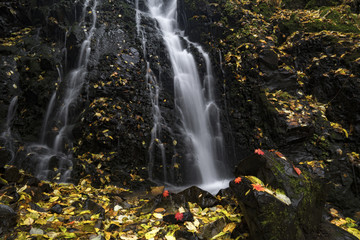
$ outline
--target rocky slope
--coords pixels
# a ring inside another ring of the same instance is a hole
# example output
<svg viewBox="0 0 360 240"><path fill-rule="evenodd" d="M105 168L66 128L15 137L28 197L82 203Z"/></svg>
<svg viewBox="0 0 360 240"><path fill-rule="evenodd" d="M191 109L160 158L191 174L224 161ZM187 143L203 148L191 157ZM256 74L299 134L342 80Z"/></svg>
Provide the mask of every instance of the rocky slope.
<svg viewBox="0 0 360 240"><path fill-rule="evenodd" d="M346 229L358 229L360 198L360 122L359 73L360 57L359 2L355 0L350 1L295 1L181 0L179 4L179 20L190 40L201 43L211 55L217 80L217 95L223 112L222 121L223 131L226 138L228 156L232 166L241 169L241 160L253 153L254 149L266 149L288 159L295 169L310 173L311 177L324 184L329 219ZM166 56L151 23L145 22L150 42L147 56L143 56L142 45L136 29L134 3L127 1L101 1L97 9L97 26L91 45L93 50L88 67L87 84L77 102L75 119L71 134L73 146L67 145L65 150L73 156L74 166L71 180L75 183L86 176L94 187L112 184L133 189L143 189L149 184L147 168L152 120L149 86L145 81L145 59L149 60L156 75L163 79L161 101L161 108L168 123L177 124L172 112L173 85L170 81L171 71ZM0 58L0 106L1 132L0 165L3 176L8 170L2 167L6 164L15 164L31 173L35 172L34 158L27 151L28 144L39 142L42 123L53 92L58 89L61 96L64 88L60 80L75 66L78 53L85 36L79 25L83 1L21 1L4 1L0 3ZM167 157L173 155L173 139L165 132ZM59 129L54 125L48 136L55 135ZM177 161L181 160L182 150L175 157ZM85 18L90 18L91 12L88 8ZM336 215L334 211L341 211L345 216ZM8 182L3 182L4 189L8 188ZM351 216L355 221L343 220ZM181 172L176 179L181 182ZM11 210L3 209L12 216ZM237 170L237 175L246 173ZM200 61L199 68L204 66Z"/></svg>

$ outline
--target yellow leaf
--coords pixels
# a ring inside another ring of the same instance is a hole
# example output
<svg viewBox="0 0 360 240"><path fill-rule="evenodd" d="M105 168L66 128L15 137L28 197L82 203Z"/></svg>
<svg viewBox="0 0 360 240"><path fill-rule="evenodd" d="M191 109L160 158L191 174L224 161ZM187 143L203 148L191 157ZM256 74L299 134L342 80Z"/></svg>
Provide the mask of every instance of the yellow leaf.
<svg viewBox="0 0 360 240"><path fill-rule="evenodd" d="M164 216L160 213L154 213L153 216L158 219L162 219L163 217Z"/></svg>
<svg viewBox="0 0 360 240"><path fill-rule="evenodd" d="M232 233L233 231L236 227L236 223L233 222L228 224L224 227L223 232L228 232Z"/></svg>
<svg viewBox="0 0 360 240"><path fill-rule="evenodd" d="M29 217L30 218L25 219L23 223L23 225L32 225L34 223L34 219L33 219Z"/></svg>
<svg viewBox="0 0 360 240"><path fill-rule="evenodd" d="M347 231L353 235L360 239L360 231L358 229L354 228L348 228Z"/></svg>
<svg viewBox="0 0 360 240"><path fill-rule="evenodd" d="M167 240L176 240L176 238L172 235L166 235L165 238Z"/></svg>
<svg viewBox="0 0 360 240"><path fill-rule="evenodd" d="M192 222L185 222L185 225L190 232L197 232L197 228L195 226Z"/></svg>
<svg viewBox="0 0 360 240"><path fill-rule="evenodd" d="M85 214L89 214L92 212L89 210L85 210L81 212L80 211L79 215Z"/></svg>
<svg viewBox="0 0 360 240"><path fill-rule="evenodd" d="M148 232L145 234L145 238L148 239L154 238L160 229L161 228L154 228L152 231Z"/></svg>
<svg viewBox="0 0 360 240"><path fill-rule="evenodd" d="M105 240L110 240L111 238L112 233L108 232L104 232L105 234Z"/></svg>
<svg viewBox="0 0 360 240"><path fill-rule="evenodd" d="M57 196L53 197L51 197L49 201L51 203L52 203L58 200L60 198Z"/></svg>
<svg viewBox="0 0 360 240"><path fill-rule="evenodd" d="M38 219L34 222L37 224L44 225L47 223L47 220L45 219Z"/></svg>

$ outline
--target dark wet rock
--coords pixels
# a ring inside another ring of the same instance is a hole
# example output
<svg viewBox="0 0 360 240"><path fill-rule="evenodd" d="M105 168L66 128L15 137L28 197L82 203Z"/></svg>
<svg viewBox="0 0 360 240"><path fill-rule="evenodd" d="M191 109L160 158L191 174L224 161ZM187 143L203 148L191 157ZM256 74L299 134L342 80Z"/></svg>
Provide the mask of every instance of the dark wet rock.
<svg viewBox="0 0 360 240"><path fill-rule="evenodd" d="M226 218L222 218L217 220L212 223L204 225L202 229L201 230L201 234L198 235L205 239L210 239L221 232L223 230L227 223L225 219Z"/></svg>
<svg viewBox="0 0 360 240"><path fill-rule="evenodd" d="M259 58L260 64L263 66L260 66L260 70L265 70L261 68L263 68L272 70L276 70L278 67L278 55L274 51L269 49L264 49L266 50L262 50L259 54Z"/></svg>
<svg viewBox="0 0 360 240"><path fill-rule="evenodd" d="M157 208L162 208L167 209L167 211L172 213L176 213L180 207L184 207L185 209L189 209L189 205L185 199L182 195L173 194L169 193L171 194L167 197L163 197L162 195L159 195L151 199L143 206L139 209L138 213L141 214L145 213L149 213L153 211Z"/></svg>
<svg viewBox="0 0 360 240"><path fill-rule="evenodd" d="M177 212L180 207L184 207L185 209L189 209L188 202L196 203L203 208L212 207L220 202L212 195L208 192L201 189L195 186L186 189L181 192L176 194L172 193L169 193L169 196L165 197L161 194L153 198L138 211L147 213L151 212L157 208L163 208L168 210L166 211L174 213Z"/></svg>
<svg viewBox="0 0 360 240"><path fill-rule="evenodd" d="M16 182L20 179L20 175L21 176L18 168L14 167L11 167L7 169L6 170L4 174L4 179L8 181L9 182Z"/></svg>
<svg viewBox="0 0 360 240"><path fill-rule="evenodd" d="M17 215L13 209L6 205L4 205L0 204L0 234L1 234L11 229L16 226L17 222Z"/></svg>
<svg viewBox="0 0 360 240"><path fill-rule="evenodd" d="M250 156L242 161L237 170L236 174L246 176L252 175L262 180L264 184L274 189L282 190L289 200L283 201L286 197L281 197L280 193L272 195L266 192L254 190L251 184L256 184L245 177L242 177L242 181L238 184L231 182L230 185L240 203L241 208L244 213L247 224L249 227L251 235L254 239L269 239L272 237L279 239L306 239L304 234L318 231L322 217L322 212L324 207L326 190L323 184L311 176L307 171L303 170L299 176L296 172L293 165L290 161L279 157L274 153L267 153L263 156L255 155ZM280 197L280 201L276 196Z"/></svg>
<svg viewBox="0 0 360 240"><path fill-rule="evenodd" d="M105 230L109 232L118 231L120 230L120 227L118 225L114 224L110 224L110 226Z"/></svg>
<svg viewBox="0 0 360 240"><path fill-rule="evenodd" d="M83 207L84 210L89 210L93 213L91 214L99 214L100 218L104 218L105 212L104 208L99 205L93 201L89 199L88 199L86 200L85 201Z"/></svg>
<svg viewBox="0 0 360 240"><path fill-rule="evenodd" d="M175 239L184 240L199 240L199 239L196 233L192 232L190 232L182 230L177 230L174 235L177 238Z"/></svg>
<svg viewBox="0 0 360 240"><path fill-rule="evenodd" d="M40 182L40 180L39 179L32 176L26 176L26 177L23 182L27 185L30 186L39 186ZM41 190L44 192L42 188Z"/></svg>
<svg viewBox="0 0 360 240"><path fill-rule="evenodd" d="M40 189L42 188L36 187L30 187L28 186L25 191L25 192L29 194L34 202L38 202L44 200L44 199L46 195L44 195L42 190Z"/></svg>
<svg viewBox="0 0 360 240"><path fill-rule="evenodd" d="M182 214L182 218L180 218L176 219L176 214L172 214L166 215L163 217L163 221L174 224L182 223L186 221L194 221L194 220L193 216L191 212L185 212L183 213ZM180 213L176 213L178 214Z"/></svg>
<svg viewBox="0 0 360 240"><path fill-rule="evenodd" d="M46 210L35 203L31 202L29 204L31 209L32 209L39 212L46 212Z"/></svg>
<svg viewBox="0 0 360 240"><path fill-rule="evenodd" d="M53 192L53 190L50 184L48 183L42 182L39 184L39 188L40 188L42 192L49 193Z"/></svg>
<svg viewBox="0 0 360 240"><path fill-rule="evenodd" d="M52 214L53 213L61 214L63 210L63 206L59 204L57 204L53 205L49 210Z"/></svg>
<svg viewBox="0 0 360 240"><path fill-rule="evenodd" d="M12 159L12 154L10 150L1 148L0 151L0 168L3 168L6 164L7 163Z"/></svg>
<svg viewBox="0 0 360 240"><path fill-rule="evenodd" d="M188 202L197 203L201 208L205 208L214 206L218 204L219 202L213 195L208 192L201 189L195 186L191 186L193 187L188 188L181 192L176 195L181 195L186 199L184 200Z"/></svg>
<svg viewBox="0 0 360 240"><path fill-rule="evenodd" d="M307 239L321 240L325 239L332 240L357 240L358 238L346 231L340 228L333 224L327 222L323 222L320 226L318 233L311 235L307 236L306 240Z"/></svg>

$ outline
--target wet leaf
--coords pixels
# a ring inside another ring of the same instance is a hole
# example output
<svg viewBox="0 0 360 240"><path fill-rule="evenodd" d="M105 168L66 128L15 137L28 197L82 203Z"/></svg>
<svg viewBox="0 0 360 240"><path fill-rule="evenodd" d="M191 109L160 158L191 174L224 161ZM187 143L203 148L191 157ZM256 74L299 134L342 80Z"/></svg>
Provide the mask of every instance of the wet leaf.
<svg viewBox="0 0 360 240"><path fill-rule="evenodd" d="M260 191L265 191L265 189L262 185L258 184L250 184L253 186L253 190Z"/></svg>
<svg viewBox="0 0 360 240"><path fill-rule="evenodd" d="M261 149L257 149L253 152L255 152L255 154L262 155L264 155L264 153Z"/></svg>
<svg viewBox="0 0 360 240"><path fill-rule="evenodd" d="M197 232L197 229L195 225L191 222L185 222L185 225L187 229L191 232Z"/></svg>
<svg viewBox="0 0 360 240"><path fill-rule="evenodd" d="M162 195L163 195L164 199L165 198L169 196L169 191L167 190L165 190Z"/></svg>
<svg viewBox="0 0 360 240"><path fill-rule="evenodd" d="M183 213L178 212L175 214L175 218L178 222L179 221L183 219Z"/></svg>
<svg viewBox="0 0 360 240"><path fill-rule="evenodd" d="M223 232L228 232L232 233L233 231L236 227L236 223L232 223L234 222L228 224L224 227Z"/></svg>
<svg viewBox="0 0 360 240"><path fill-rule="evenodd" d="M237 184L239 184L242 180L242 178L240 177L238 177L233 181Z"/></svg>

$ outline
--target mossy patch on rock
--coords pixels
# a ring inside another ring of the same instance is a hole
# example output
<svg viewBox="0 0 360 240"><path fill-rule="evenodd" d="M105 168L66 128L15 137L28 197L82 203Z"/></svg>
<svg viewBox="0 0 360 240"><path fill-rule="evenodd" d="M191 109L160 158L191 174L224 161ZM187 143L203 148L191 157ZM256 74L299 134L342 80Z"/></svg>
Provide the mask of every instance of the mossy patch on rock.
<svg viewBox="0 0 360 240"><path fill-rule="evenodd" d="M315 179L306 171L297 168L280 153L276 152L266 152L264 156L256 155L252 155L240 162L235 174L240 176L253 175L260 179L263 183L260 188L256 187L250 177L245 177L243 181L239 184L231 182L230 187L236 192L236 196L239 201L250 229L253 239L305 239L307 233L317 232L322 216L322 211L325 201L325 189L324 184ZM272 189L273 194L269 194L270 190L266 189ZM282 200L289 198L291 202ZM283 197L279 196L284 193Z"/></svg>

